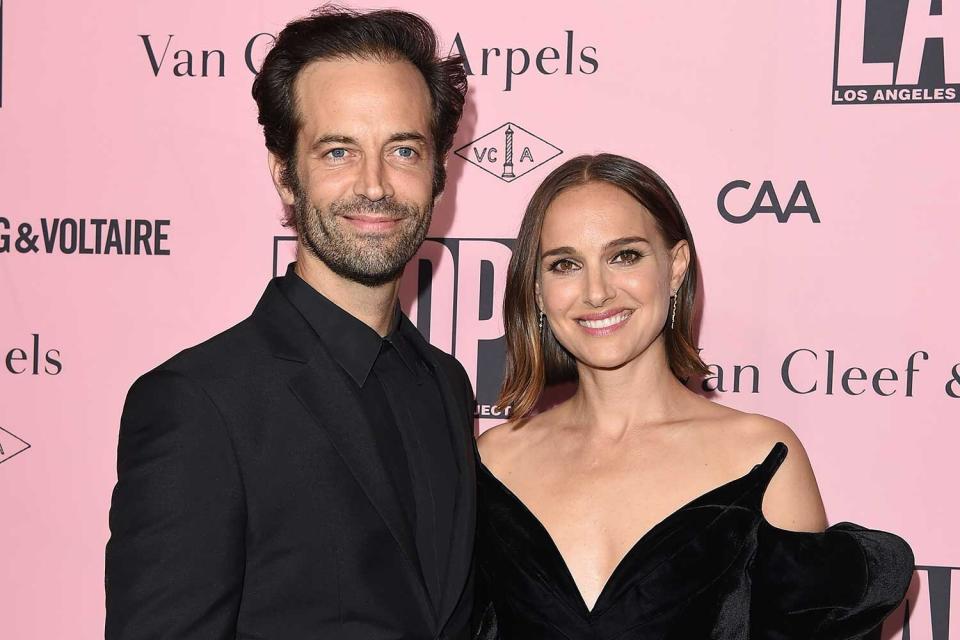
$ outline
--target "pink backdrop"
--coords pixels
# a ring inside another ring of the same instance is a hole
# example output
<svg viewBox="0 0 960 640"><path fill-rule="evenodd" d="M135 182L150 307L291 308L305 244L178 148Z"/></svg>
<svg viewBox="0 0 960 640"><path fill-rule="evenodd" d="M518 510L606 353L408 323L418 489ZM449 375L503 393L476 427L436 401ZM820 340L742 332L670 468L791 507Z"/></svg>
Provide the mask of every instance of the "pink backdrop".
<svg viewBox="0 0 960 640"><path fill-rule="evenodd" d="M700 341L704 359L724 374L716 399L739 408L781 418L796 430L812 458L831 521L850 520L904 535L920 564L911 590L911 640L946 640L951 609L953 634L960 634L960 525L956 499L960 415L956 242L960 237L955 149L959 146L960 1L942 0L942 15L929 15L929 0L896 0L906 10L901 45L883 62L890 43L863 27L875 2L405 2L402 7L428 16L445 42L466 52L472 71L469 105L450 160L450 185L419 261L405 275L405 306L434 343L458 355L481 392L480 429L497 422L487 413L499 361L504 273L524 202L556 164L578 153L621 152L651 165L664 176L684 206L699 247L705 286ZM271 274L285 265L292 244L266 170L266 153L250 95L251 72L244 63L247 43L312 7L299 0L123 3L2 0L2 106L0 106L0 636L5 638L94 638L103 635L103 552L114 476L119 415L127 388L141 372L248 315ZM506 123L514 133L515 174L502 180ZM417 280L429 275L429 305L416 303ZM270 38L262 35L250 48L257 65ZM895 614L886 637L900 638L903 612ZM861 104L873 100L876 88L900 104ZM768 211L745 217L759 194ZM921 62L925 42L935 63Z"/></svg>

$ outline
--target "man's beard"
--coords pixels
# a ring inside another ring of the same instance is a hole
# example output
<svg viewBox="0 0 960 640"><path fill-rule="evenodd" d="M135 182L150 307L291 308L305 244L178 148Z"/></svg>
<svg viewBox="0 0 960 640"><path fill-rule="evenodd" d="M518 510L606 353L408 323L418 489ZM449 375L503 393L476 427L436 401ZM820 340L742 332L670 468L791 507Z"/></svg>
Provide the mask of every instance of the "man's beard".
<svg viewBox="0 0 960 640"><path fill-rule="evenodd" d="M303 246L339 276L366 286L379 286L394 280L402 274L405 266L418 250L427 234L432 216L432 202L422 207L385 198L374 202L358 195L354 199L333 201L324 211L313 206L298 181L292 187L295 200L293 205L297 230ZM397 227L388 234L354 235L344 231L351 224L343 219L344 215L360 213L375 214L399 220Z"/></svg>

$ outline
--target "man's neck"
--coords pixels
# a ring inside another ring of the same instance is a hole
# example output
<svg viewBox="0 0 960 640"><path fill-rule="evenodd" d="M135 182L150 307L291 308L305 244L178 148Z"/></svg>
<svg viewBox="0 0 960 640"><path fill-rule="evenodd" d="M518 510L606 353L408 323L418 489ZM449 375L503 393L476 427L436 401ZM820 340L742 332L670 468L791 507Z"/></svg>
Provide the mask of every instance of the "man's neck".
<svg viewBox="0 0 960 640"><path fill-rule="evenodd" d="M297 257L295 269L298 276L329 300L370 327L382 337L389 333L399 292L399 278L380 286L372 287L348 280L331 271L323 262L312 256L305 255L306 251L300 250Z"/></svg>

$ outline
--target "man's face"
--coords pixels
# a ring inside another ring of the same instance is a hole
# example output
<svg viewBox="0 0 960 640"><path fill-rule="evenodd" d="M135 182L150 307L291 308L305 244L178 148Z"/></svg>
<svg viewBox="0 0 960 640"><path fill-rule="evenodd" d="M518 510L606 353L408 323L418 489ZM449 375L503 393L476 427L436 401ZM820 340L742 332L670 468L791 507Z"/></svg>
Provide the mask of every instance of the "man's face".
<svg viewBox="0 0 960 640"><path fill-rule="evenodd" d="M418 249L429 228L433 202L434 143L430 132L431 98L423 76L407 61L385 62L347 59L315 61L304 68L295 81L295 92L301 124L290 184L284 184L278 163L272 162L274 179L285 203L294 207L301 245L339 276L371 287L395 280Z"/></svg>

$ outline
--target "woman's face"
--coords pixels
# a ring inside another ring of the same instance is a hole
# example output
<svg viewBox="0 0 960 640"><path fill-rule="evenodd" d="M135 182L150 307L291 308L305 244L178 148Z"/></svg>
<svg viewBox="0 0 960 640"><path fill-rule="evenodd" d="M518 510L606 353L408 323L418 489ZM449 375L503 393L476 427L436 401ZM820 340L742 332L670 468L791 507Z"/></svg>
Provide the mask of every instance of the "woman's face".
<svg viewBox="0 0 960 640"><path fill-rule="evenodd" d="M541 236L541 255L537 288L538 304L558 341L583 365L601 369L615 368L633 360L659 340L670 310L670 296L682 281L689 259L687 244L683 240L673 247L667 247L654 218L646 208L621 189L604 182L596 182L568 189L555 198L546 211Z"/></svg>

